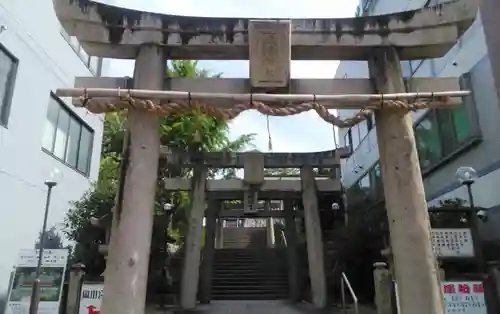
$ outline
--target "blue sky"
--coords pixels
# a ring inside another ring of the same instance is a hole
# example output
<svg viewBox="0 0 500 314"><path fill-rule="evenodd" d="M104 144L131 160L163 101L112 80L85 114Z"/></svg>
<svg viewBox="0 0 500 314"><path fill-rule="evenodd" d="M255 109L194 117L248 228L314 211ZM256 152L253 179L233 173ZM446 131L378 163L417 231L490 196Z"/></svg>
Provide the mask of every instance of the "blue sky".
<svg viewBox="0 0 500 314"><path fill-rule="evenodd" d="M182 15L221 17L290 18L322 18L345 17L354 15L358 0L310 0L306 1L292 0L188 0L175 1L167 0L101 0L102 2L146 11ZM333 145L333 132L331 126L320 119L314 111L291 117L270 117L270 127L273 151L278 152L290 151L297 152L317 151L331 149ZM254 143L260 151L268 151L268 136L266 126L266 117L257 112L250 111L242 114L231 122L231 138L246 133L256 133L256 138ZM293 61L291 71L292 78L333 78L339 61ZM202 61L200 66L217 73L222 72L224 77L247 78L249 74L247 61ZM133 61L125 60L112 60L109 75L116 76L132 76L133 70Z"/></svg>

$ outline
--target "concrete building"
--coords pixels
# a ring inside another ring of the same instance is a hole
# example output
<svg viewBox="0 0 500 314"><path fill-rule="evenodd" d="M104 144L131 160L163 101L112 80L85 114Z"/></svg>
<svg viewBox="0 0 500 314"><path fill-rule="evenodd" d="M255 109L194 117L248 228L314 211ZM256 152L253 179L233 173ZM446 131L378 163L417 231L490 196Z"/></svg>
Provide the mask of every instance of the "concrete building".
<svg viewBox="0 0 500 314"><path fill-rule="evenodd" d="M0 205L0 295L7 290L10 272L20 249L33 248L36 237L42 226L46 194L45 181L52 169L57 168L62 172L62 181L54 188L49 217L49 226L62 223L70 201L79 199L98 175L102 136L103 116L92 114L83 109L75 109L69 101L60 99L51 92L62 86L73 87L75 76L102 75L103 63L101 59L88 56L81 48L75 38L71 38L65 34L55 14L51 0L5 0L0 2Z"/></svg>
<svg viewBox="0 0 500 314"><path fill-rule="evenodd" d="M492 73L489 51L495 47L489 47L486 38L481 20L479 16L474 24L443 58L400 62L403 74L411 83L411 77L431 77L435 76L454 77L462 77L463 87L473 91L473 95L464 100L463 104L451 110L423 110L413 113L414 127L421 168L424 178L426 196L430 206L439 204L441 200L459 198L468 201L467 190L456 181L455 174L456 169L461 166L471 166L478 172L479 178L473 186L475 205L493 209L489 212L492 218L497 215L494 209L500 206L500 194L498 190L500 183L500 142L497 137L500 126L500 105ZM373 199L381 199L383 193L380 177L379 159L374 118L349 129L341 130L339 136L341 145L351 145L353 153L349 159L344 161L342 172L344 183L351 195L359 193L369 196ZM392 0L362 0L358 14L373 15L413 9L431 4L433 1L415 0L404 1ZM336 73L336 78L368 78L367 62L341 62ZM491 219L484 229L486 237L500 236L493 223L497 219ZM354 112L342 109L338 114L343 117L351 116Z"/></svg>

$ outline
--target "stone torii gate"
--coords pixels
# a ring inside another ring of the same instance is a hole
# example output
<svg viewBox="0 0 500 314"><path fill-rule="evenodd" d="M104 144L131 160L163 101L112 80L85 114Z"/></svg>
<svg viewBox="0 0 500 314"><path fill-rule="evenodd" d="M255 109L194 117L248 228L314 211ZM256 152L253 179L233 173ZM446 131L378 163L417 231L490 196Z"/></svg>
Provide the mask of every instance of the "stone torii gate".
<svg viewBox="0 0 500 314"><path fill-rule="evenodd" d="M155 189L160 148L158 129L158 116L195 107L223 118L232 118L243 110L253 108L266 114L287 115L315 109L324 120L340 127L353 125L375 111L381 165L401 311L405 314L442 314L444 309L431 242L424 190L409 110L453 104L453 97L468 95L468 92L455 92L459 87L458 80L451 78L433 78L402 80L399 61L442 57L469 27L476 17L479 0L457 0L425 9L379 16L337 19L259 20L236 18L212 18L163 15L120 8L84 0L53 0L56 14L68 34L77 38L89 54L104 57L136 60L133 85L126 85L122 79L108 78L77 79L75 89L61 89L56 92L60 97L74 97L76 104L96 113L128 109L128 132L127 161L123 166L123 178L114 215L102 310L103 314L144 313ZM250 79L181 79L165 78L166 59L221 60L250 60ZM290 80L290 60L368 60L371 79ZM342 121L330 115L326 109L360 108L360 113L348 121Z"/></svg>
<svg viewBox="0 0 500 314"><path fill-rule="evenodd" d="M220 202L230 200L243 200L244 211L242 218L256 218L263 215L276 216L268 210L262 211L257 210L259 200L283 200L285 209L282 216L285 220L285 227L291 241L293 237L294 213L289 203L297 199L302 199L308 260L313 267L309 267L309 275L311 282L311 292L313 303L319 308L325 307L327 300L323 249L317 193L332 195L335 199L340 199L341 186L339 177L340 159L349 155L348 149L343 148L331 151L312 153L261 153L257 152L237 153L200 153L198 157L192 153L176 153L167 148L162 151L162 155L166 158L167 162L181 167L194 169L193 179L171 178L163 180L168 191L192 191L192 205L189 220L189 229L185 244L186 250L181 286L181 304L183 308L194 308L196 304L199 278L202 284L201 288L202 300L207 297L211 277L206 277L211 273L213 249L209 251L207 247L213 247L215 234L216 212L220 207ZM244 168L244 179L206 180L206 171L210 168ZM290 266L289 271L291 298L296 300L298 293L298 262L295 244L288 249ZM281 180L266 178L264 174L264 168L293 168L300 169L300 177ZM202 232L202 219L207 214L205 250L203 261L205 269L203 274L199 274ZM329 177L316 178L313 168L320 169L328 168L335 172Z"/></svg>

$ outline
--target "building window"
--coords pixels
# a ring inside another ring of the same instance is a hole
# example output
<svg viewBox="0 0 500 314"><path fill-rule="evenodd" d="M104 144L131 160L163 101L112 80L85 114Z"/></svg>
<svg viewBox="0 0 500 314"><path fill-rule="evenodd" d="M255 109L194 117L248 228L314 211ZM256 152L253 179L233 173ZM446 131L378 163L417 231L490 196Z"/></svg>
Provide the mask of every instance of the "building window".
<svg viewBox="0 0 500 314"><path fill-rule="evenodd" d="M1 45L0 46L0 125L7 126L10 113L11 102L12 100L15 82L16 75L18 66L18 59L16 58Z"/></svg>
<svg viewBox="0 0 500 314"><path fill-rule="evenodd" d="M441 143L438 125L434 115L434 111L432 111L424 117L415 128L415 132L416 144L418 152L421 169L425 169L438 162L442 157Z"/></svg>
<svg viewBox="0 0 500 314"><path fill-rule="evenodd" d="M377 200L383 197L383 186L381 170L380 165L378 162L370 171L369 173L372 190L375 199Z"/></svg>
<svg viewBox="0 0 500 314"><path fill-rule="evenodd" d="M352 133L351 129L348 129L348 130L344 136L344 145L346 146L350 146L352 150Z"/></svg>
<svg viewBox="0 0 500 314"><path fill-rule="evenodd" d="M421 168L425 170L435 165L444 158L451 155L469 141L473 135L469 112L466 103L464 102L451 108L442 108L430 110L424 117L415 127L415 132L416 142Z"/></svg>
<svg viewBox="0 0 500 314"><path fill-rule="evenodd" d="M86 52L78 41L76 37L68 35L66 31L61 27L61 34L62 36L75 52L84 64L90 71L94 75L100 75L100 68L99 57L91 56Z"/></svg>
<svg viewBox="0 0 500 314"><path fill-rule="evenodd" d="M75 114L59 99L55 95L51 95L50 101L48 107L45 127L43 136L42 149L55 157L74 169L86 175L89 174L92 150L93 138L93 130L87 125Z"/></svg>

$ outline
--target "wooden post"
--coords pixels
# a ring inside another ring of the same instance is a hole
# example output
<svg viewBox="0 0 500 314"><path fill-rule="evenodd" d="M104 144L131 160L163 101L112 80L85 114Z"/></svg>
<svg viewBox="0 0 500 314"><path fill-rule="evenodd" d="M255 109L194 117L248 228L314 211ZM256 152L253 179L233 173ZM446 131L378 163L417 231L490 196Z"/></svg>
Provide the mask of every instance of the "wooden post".
<svg viewBox="0 0 500 314"><path fill-rule="evenodd" d="M378 110L375 115L381 168L390 233L391 245L393 252L395 267L395 274L398 285L398 292L402 314L444 314L443 298L439 282L437 265L431 242L430 225L421 172L416 147L412 119L408 111L403 109ZM374 82L378 93L404 92L405 87L401 74L399 59L395 49L382 49L374 52L369 64L370 76Z"/></svg>
<svg viewBox="0 0 500 314"><path fill-rule="evenodd" d="M203 219L206 207L205 198L206 170L203 165L196 165L193 172L193 176L192 207L190 213L188 231L185 243L185 250L184 265L182 273L181 288L181 305L182 309L194 309L196 306L199 281L199 271L201 251L201 245L203 226Z"/></svg>
<svg viewBox="0 0 500 314"><path fill-rule="evenodd" d="M145 312L146 289L148 274L156 186L160 144L159 137L159 120L157 116L141 111L130 110L128 114L128 128L130 139L128 159L124 166L123 193L113 217L113 226L110 244L110 252L105 273L104 292L101 311L107 314L121 314L125 313L138 314ZM139 51L136 60L134 76L135 87L159 90L163 88L164 75L166 62L161 49L155 46L142 46Z"/></svg>

